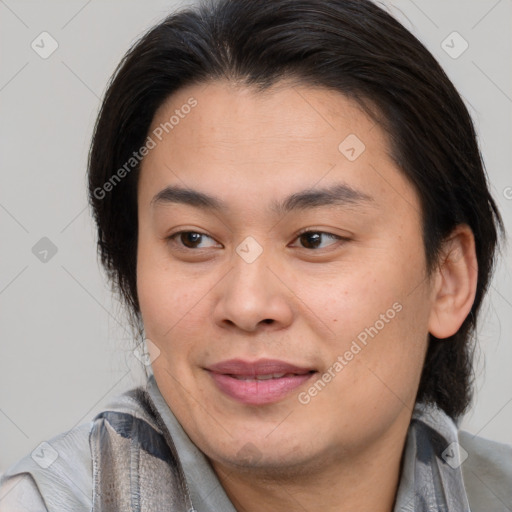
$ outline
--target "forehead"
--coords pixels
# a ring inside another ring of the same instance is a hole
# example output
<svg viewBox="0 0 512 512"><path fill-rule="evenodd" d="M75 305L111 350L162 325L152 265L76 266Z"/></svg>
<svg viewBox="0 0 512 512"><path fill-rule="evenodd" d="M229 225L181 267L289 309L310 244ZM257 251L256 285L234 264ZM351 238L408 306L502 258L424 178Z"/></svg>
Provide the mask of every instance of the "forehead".
<svg viewBox="0 0 512 512"><path fill-rule="evenodd" d="M376 124L355 101L336 91L320 87L300 85L282 81L267 89L260 91L254 88L225 81L215 81L188 87L179 90L166 100L155 113L150 132L163 128L162 136L171 135L175 141L185 143L193 135L195 145L210 146L221 153L223 144L254 146L263 145L270 149L291 145L302 146L310 142L309 146L321 143L324 150L329 146L337 151L340 137L348 135L347 130L363 139L368 138ZM388 146L382 131L376 130L371 134L373 146L377 144L385 151ZM171 129L164 129L174 113L179 115ZM193 99L198 104L185 115L181 111L189 111L187 105Z"/></svg>
<svg viewBox="0 0 512 512"><path fill-rule="evenodd" d="M148 134L155 142L155 146L142 161L139 195L149 202L158 191L171 184L187 188L216 190L227 199L238 200L246 206L262 200L274 201L279 197L301 190L342 182L371 196L415 195L390 155L390 147L385 133L355 102L337 91L282 82L264 91L220 81L194 85L181 89L166 100L156 112Z"/></svg>

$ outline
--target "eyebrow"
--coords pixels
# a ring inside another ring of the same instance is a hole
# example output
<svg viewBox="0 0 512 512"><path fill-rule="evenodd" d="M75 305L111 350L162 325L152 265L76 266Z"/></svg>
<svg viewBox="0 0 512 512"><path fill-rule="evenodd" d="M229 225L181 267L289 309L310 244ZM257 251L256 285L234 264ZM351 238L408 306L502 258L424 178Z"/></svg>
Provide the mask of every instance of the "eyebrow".
<svg viewBox="0 0 512 512"><path fill-rule="evenodd" d="M344 183L339 183L328 187L307 189L294 193L280 201L273 201L270 205L270 211L280 215L295 210L304 210L328 206L349 206L368 205L374 202L374 198L363 192L355 189ZM173 203L183 204L202 209L220 212L226 212L230 209L224 201L214 196L193 189L176 186L168 186L156 194L151 201L151 205L155 206Z"/></svg>

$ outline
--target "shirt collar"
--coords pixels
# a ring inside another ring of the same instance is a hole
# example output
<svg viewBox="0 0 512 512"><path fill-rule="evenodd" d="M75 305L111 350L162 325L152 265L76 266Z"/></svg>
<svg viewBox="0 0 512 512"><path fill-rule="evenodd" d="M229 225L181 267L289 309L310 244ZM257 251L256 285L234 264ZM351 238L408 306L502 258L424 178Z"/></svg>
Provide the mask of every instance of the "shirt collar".
<svg viewBox="0 0 512 512"><path fill-rule="evenodd" d="M458 428L454 421L443 411L433 404L417 403L414 407L403 453L401 476L396 498L394 512L426 512L434 510L441 512L470 512L468 501L463 481L461 466L463 460L458 442Z"/></svg>
<svg viewBox="0 0 512 512"><path fill-rule="evenodd" d="M185 474L192 503L196 512L237 512L230 501L225 492L208 460L204 455L189 438L165 401L159 390L153 375L148 379L148 392L153 400L155 405L171 435L183 469Z"/></svg>
<svg viewBox="0 0 512 512"><path fill-rule="evenodd" d="M413 411L402 458L402 469L393 512L429 512L433 510L440 512L470 512L461 472L461 454L458 442L457 426L449 416L434 405L417 403ZM172 437L185 474L193 505L196 512L214 512L220 510L224 512L237 512L225 492L208 460L189 438L165 401L159 390L153 375L148 380L147 389Z"/></svg>

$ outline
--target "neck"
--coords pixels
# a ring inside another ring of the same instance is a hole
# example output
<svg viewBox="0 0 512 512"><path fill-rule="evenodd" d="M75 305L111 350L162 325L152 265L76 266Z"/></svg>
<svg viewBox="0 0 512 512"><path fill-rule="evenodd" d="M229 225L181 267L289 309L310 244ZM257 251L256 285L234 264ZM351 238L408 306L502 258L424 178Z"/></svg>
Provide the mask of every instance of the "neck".
<svg viewBox="0 0 512 512"><path fill-rule="evenodd" d="M246 468L241 471L240 467L225 465L215 461L210 461L224 489L238 512L260 512L264 510L275 512L288 512L292 510L306 510L310 512L352 512L356 510L370 510L374 512L392 512L400 479L402 453L405 445L406 431L387 440L380 439L377 443L368 446L364 452L349 456L345 453L319 457L319 461L311 461L301 464L300 468Z"/></svg>

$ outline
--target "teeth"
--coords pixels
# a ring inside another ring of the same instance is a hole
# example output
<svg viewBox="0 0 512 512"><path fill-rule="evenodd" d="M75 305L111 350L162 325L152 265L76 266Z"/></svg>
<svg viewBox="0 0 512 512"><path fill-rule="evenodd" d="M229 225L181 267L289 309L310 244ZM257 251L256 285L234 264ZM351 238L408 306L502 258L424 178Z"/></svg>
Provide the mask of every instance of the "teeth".
<svg viewBox="0 0 512 512"><path fill-rule="evenodd" d="M256 380L265 380L281 378L286 374L282 373L275 373L277 374L262 375L258 375L256 376Z"/></svg>
<svg viewBox="0 0 512 512"><path fill-rule="evenodd" d="M281 378L285 376L292 376L295 374L275 373L273 374L261 375L251 376L247 376L231 375L235 378L239 380L248 380L246 381L253 380L265 380L276 379Z"/></svg>

